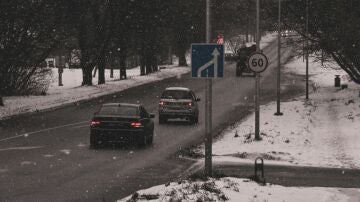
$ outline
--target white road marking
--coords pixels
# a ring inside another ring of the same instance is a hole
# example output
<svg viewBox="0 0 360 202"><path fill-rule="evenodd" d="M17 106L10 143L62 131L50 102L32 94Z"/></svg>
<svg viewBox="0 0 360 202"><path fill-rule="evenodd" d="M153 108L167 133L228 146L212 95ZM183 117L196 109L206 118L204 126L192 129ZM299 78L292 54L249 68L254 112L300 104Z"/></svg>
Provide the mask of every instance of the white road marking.
<svg viewBox="0 0 360 202"><path fill-rule="evenodd" d="M74 126L73 128L82 128L89 127L89 124L85 124L87 125Z"/></svg>
<svg viewBox="0 0 360 202"><path fill-rule="evenodd" d="M62 149L64 150L61 150L59 151L65 154L68 155L71 153L71 150L67 149Z"/></svg>
<svg viewBox="0 0 360 202"><path fill-rule="evenodd" d="M7 169L1 169L0 167L0 173L4 173L10 171Z"/></svg>
<svg viewBox="0 0 360 202"><path fill-rule="evenodd" d="M0 151L4 151L15 150L27 150L34 149L43 148L43 146L29 146L27 147L12 147L8 148L0 149Z"/></svg>
<svg viewBox="0 0 360 202"><path fill-rule="evenodd" d="M40 130L31 132L18 135L2 139L0 139L0 143L1 142L17 138L22 137L27 137L34 134L43 132L57 129L62 128L63 128L76 125L89 122L90 121L80 121L82 122L78 122L69 124L61 125L53 127Z"/></svg>
<svg viewBox="0 0 360 202"><path fill-rule="evenodd" d="M21 166L34 165L36 166L37 163L32 161L22 161L20 164Z"/></svg>
<svg viewBox="0 0 360 202"><path fill-rule="evenodd" d="M86 145L82 143L80 143L76 146L81 147L86 147Z"/></svg>

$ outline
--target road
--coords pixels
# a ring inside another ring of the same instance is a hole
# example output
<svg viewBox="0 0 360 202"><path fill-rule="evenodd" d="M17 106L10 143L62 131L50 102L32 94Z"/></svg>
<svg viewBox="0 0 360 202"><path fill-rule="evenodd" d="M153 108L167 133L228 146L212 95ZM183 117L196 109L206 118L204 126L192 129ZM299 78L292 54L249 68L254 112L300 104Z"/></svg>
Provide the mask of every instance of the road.
<svg viewBox="0 0 360 202"><path fill-rule="evenodd" d="M204 134L204 91L205 81L200 79L191 79L189 73L181 76L129 89L112 95L106 96L86 102L79 103L52 111L35 113L29 115L16 117L2 122L0 128L0 201L111 201L125 196L136 190L168 181L177 177L193 163L175 156L180 149L193 144L202 143ZM155 118L155 134L154 143L151 147L139 149L131 146L123 148L104 148L97 150L89 150L89 121L92 115L103 102L123 102L142 103L149 112L156 112L160 94L167 86L183 86L192 88L201 99L199 124L192 125L179 121L160 126ZM227 64L225 70L225 79L218 79L213 81L213 120L214 134L223 128L247 115L253 108L254 77L247 77L235 78L235 64ZM274 99L275 89L276 44L274 43L264 50L270 61L270 65L267 71L261 76L261 102L264 103ZM292 81L299 81L303 79L289 74L283 84L288 97L303 92ZM290 57L291 49L284 49L282 53L285 60Z"/></svg>

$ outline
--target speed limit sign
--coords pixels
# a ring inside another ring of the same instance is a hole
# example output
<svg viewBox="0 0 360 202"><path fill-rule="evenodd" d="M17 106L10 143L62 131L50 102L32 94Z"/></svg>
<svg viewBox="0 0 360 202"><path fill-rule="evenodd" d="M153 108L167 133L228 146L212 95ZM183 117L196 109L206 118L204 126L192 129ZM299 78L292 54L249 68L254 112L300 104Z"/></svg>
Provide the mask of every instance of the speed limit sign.
<svg viewBox="0 0 360 202"><path fill-rule="evenodd" d="M258 73L262 72L267 68L268 64L268 60L266 56L264 54L260 53L253 53L249 58L248 63L249 67L253 72Z"/></svg>

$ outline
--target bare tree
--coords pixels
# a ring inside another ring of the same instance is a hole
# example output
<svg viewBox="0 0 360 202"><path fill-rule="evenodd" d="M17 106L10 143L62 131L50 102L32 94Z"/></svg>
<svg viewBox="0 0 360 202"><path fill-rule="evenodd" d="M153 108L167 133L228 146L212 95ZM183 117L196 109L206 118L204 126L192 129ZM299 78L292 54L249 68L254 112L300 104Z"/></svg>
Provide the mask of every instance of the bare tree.
<svg viewBox="0 0 360 202"><path fill-rule="evenodd" d="M294 1L288 0L283 2L285 8L283 13L284 17L284 23L288 29L296 30L302 37L301 40L296 40L293 42L302 44L304 39L308 39L311 45L307 48L310 52L314 53L322 51L328 56L332 57L341 68L348 73L354 82L360 84L360 54L359 50L360 44L360 36L359 32L360 28L360 18L359 14L360 6L357 0L350 0L346 1L336 0L304 0ZM309 33L305 34L305 26L306 6L309 6ZM307 1L309 5L305 5Z"/></svg>
<svg viewBox="0 0 360 202"><path fill-rule="evenodd" d="M0 87L0 96L9 95L36 94L46 90L46 77L49 70L42 64L49 53L58 43L62 36L62 6L58 2L38 1L32 1L28 0L20 3L15 1L1 1L0 6L1 15L0 22Z"/></svg>

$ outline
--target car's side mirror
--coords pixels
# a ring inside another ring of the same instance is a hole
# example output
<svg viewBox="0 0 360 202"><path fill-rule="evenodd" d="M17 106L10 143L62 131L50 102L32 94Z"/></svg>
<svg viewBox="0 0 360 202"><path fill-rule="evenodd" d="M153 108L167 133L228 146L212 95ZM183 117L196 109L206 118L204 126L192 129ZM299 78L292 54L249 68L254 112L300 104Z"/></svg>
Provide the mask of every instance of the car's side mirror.
<svg viewBox="0 0 360 202"><path fill-rule="evenodd" d="M195 101L197 102L201 100L200 98L196 98Z"/></svg>
<svg viewBox="0 0 360 202"><path fill-rule="evenodd" d="M154 113L150 113L149 116L149 118L155 118L155 114Z"/></svg>

